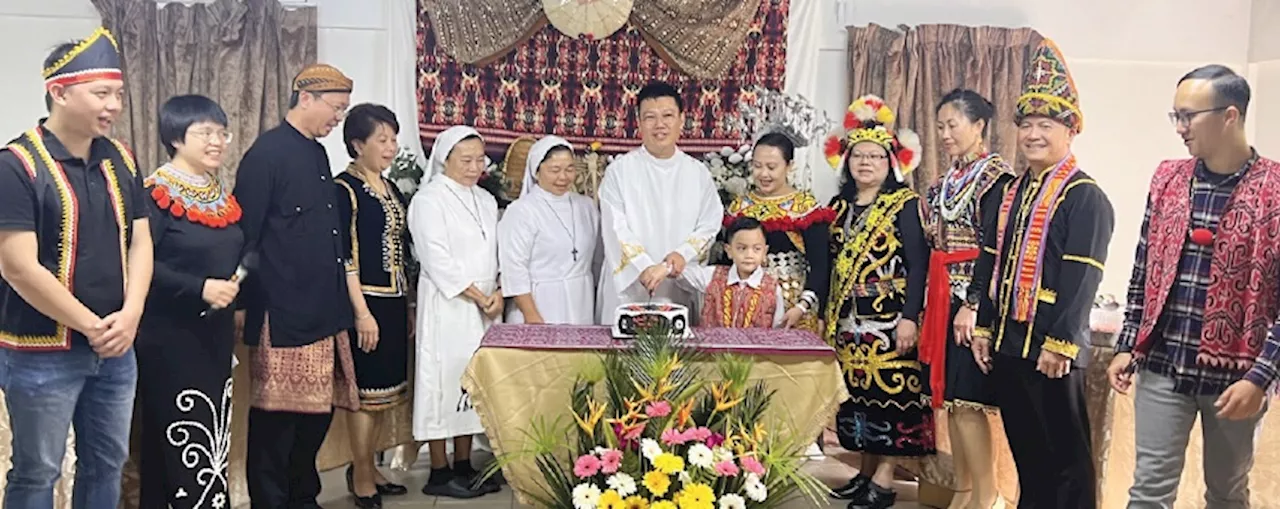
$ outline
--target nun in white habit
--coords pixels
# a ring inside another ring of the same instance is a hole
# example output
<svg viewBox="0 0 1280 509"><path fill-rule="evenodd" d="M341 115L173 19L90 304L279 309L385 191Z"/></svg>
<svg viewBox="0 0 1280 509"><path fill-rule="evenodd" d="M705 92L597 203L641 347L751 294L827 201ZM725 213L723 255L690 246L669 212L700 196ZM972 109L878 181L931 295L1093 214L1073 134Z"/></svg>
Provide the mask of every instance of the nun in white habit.
<svg viewBox="0 0 1280 509"><path fill-rule="evenodd" d="M484 432L478 417L460 383L465 369L489 326L501 317L503 297L498 284L497 204L493 195L476 185L486 167L483 139L472 127L456 126L441 133L432 147L430 165L432 173L429 183L416 193L410 204L408 222L421 268L418 287L416 368L415 372L413 433L416 440L429 442L433 472L423 493L454 498L470 498L485 493L492 485L474 491L470 486L475 472L470 463L472 435ZM454 461L450 469L445 439L454 439Z"/></svg>
<svg viewBox="0 0 1280 509"><path fill-rule="evenodd" d="M521 197L508 206L498 226L499 255L502 286L506 295L514 298L514 305L509 307L506 316L508 323L592 325L595 321L595 269L598 265L596 255L599 236L599 213L591 199L571 191L577 171L571 144L558 136L546 136L532 146L526 164Z"/></svg>

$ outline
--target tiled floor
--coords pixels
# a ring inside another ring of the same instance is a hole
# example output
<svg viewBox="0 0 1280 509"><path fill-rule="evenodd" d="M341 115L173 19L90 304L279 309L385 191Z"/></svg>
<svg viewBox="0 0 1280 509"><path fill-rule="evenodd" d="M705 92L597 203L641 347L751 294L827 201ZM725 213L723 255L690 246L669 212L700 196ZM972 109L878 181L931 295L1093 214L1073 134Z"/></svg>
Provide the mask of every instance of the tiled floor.
<svg viewBox="0 0 1280 509"><path fill-rule="evenodd" d="M419 492L429 472L424 468L416 468L407 472L384 472L394 481L409 486L410 494L402 497L384 497L384 508L465 507L472 509L521 509L525 507L515 502L512 492L508 486L500 493L465 501L425 496ZM812 461L805 468L820 480L832 486L838 486L847 481L856 471L850 464L856 463L857 455L845 451L828 448L828 457L821 461ZM346 492L343 468L322 474L324 489L320 498L321 504L327 509L355 509L354 501ZM897 484L898 502L894 508L917 509L927 507L916 503L916 483L903 481ZM809 501L791 503L785 507L797 509L814 506ZM844 508L846 503L832 500L830 505L820 507Z"/></svg>

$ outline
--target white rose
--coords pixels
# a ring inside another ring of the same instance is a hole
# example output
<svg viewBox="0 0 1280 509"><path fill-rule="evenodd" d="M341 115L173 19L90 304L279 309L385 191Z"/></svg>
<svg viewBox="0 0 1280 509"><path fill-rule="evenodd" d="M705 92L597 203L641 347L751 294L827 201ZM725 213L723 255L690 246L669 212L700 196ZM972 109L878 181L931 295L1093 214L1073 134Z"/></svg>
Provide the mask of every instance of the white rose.
<svg viewBox="0 0 1280 509"><path fill-rule="evenodd" d="M748 182L742 177L735 176L726 180L724 186L725 190L735 195L742 195L746 193L748 186Z"/></svg>
<svg viewBox="0 0 1280 509"><path fill-rule="evenodd" d="M738 152L742 154L745 154L751 150L751 145L745 144L744 144L739 147Z"/></svg>
<svg viewBox="0 0 1280 509"><path fill-rule="evenodd" d="M736 164L741 163L744 159L742 154L736 153L732 153L728 158L728 162L731 164Z"/></svg>
<svg viewBox="0 0 1280 509"><path fill-rule="evenodd" d="M397 187L401 192L403 194L412 194L416 191L417 185L412 179L402 178L403 179L398 179L395 183Z"/></svg>
<svg viewBox="0 0 1280 509"><path fill-rule="evenodd" d="M724 147L720 150L720 154L723 156L728 156L734 153L735 152L732 148L728 147Z"/></svg>

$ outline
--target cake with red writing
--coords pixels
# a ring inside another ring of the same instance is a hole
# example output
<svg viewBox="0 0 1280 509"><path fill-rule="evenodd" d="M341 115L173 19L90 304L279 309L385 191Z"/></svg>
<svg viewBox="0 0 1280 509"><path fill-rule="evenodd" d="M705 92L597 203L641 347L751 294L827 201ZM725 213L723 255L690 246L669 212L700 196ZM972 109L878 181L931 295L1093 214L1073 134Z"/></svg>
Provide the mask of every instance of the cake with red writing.
<svg viewBox="0 0 1280 509"><path fill-rule="evenodd" d="M669 303L635 303L622 305L616 308L615 319L612 328L613 337L621 339L631 339L646 331L661 333L665 331L677 337L689 337L691 332L689 324L689 317L688 308L682 305Z"/></svg>

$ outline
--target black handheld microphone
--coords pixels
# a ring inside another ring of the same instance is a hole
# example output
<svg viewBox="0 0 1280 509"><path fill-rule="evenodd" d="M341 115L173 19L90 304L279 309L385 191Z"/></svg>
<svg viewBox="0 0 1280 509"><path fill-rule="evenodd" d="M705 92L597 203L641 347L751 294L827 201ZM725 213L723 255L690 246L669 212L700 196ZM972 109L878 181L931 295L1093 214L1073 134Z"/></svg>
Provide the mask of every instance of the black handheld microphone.
<svg viewBox="0 0 1280 509"><path fill-rule="evenodd" d="M257 252L251 252L246 254L236 269L232 277L232 281L243 283L244 279L248 276L251 271L256 269L257 265ZM202 318L207 317L213 312L219 310L211 306L200 314Z"/></svg>

